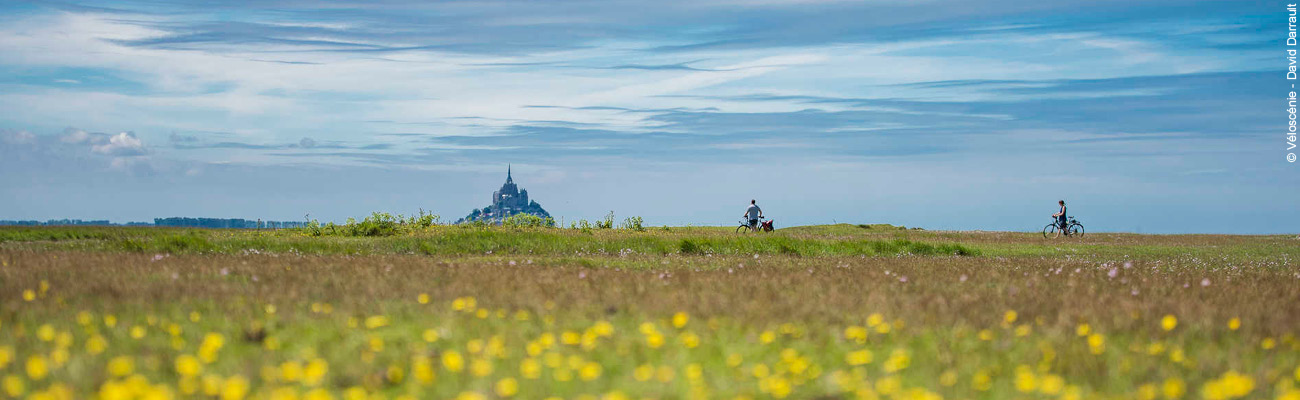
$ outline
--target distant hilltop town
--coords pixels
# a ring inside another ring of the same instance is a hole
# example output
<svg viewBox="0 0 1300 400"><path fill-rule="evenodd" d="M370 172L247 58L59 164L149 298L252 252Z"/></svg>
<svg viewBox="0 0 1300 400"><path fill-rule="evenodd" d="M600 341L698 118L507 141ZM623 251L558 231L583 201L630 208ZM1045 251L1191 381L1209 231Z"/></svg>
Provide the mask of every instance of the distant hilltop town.
<svg viewBox="0 0 1300 400"><path fill-rule="evenodd" d="M40 221L36 220L0 220L0 225L21 226L140 226L241 229L283 229L308 227L310 223L294 221L268 221L237 218L207 218L172 217L168 218L155 218L152 223L144 222L115 223L107 220L91 220L69 219ZM476 223L501 224L512 216L526 214L538 217L544 220L543 224L553 224L551 216L539 203L530 199L527 190L519 188L513 181L512 168L508 165L506 180L499 190L493 192L491 204L481 209L475 209L468 215L455 223Z"/></svg>
<svg viewBox="0 0 1300 400"><path fill-rule="evenodd" d="M492 204L481 209L475 209L467 216L457 221L457 223L472 222L483 222L501 224L505 219L518 214L528 214L542 218L551 218L550 214L535 201L529 200L527 190L519 189L513 181L511 167L508 165L506 181L500 189L492 193Z"/></svg>

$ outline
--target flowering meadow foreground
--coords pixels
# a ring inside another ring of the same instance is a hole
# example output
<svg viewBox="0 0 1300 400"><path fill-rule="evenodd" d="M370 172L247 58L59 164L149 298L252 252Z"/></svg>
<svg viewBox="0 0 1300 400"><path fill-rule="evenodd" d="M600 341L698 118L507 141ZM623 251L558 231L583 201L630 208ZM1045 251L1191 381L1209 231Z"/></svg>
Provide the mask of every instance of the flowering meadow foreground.
<svg viewBox="0 0 1300 400"><path fill-rule="evenodd" d="M1047 240L1036 234L931 232L872 226L839 225L782 229L763 236L742 236L712 228L583 229L434 226L383 237L317 237L300 231L184 230L145 228L0 228L0 397L39 399L547 399L823 398L898 399L1300 399L1300 241L1288 236L1257 236L1090 234L1084 238Z"/></svg>

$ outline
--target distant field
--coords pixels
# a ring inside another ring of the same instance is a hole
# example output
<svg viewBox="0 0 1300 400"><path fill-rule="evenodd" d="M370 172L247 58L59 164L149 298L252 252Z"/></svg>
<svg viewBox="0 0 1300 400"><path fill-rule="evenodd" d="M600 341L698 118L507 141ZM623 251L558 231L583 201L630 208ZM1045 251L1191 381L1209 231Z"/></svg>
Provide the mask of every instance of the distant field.
<svg viewBox="0 0 1300 400"><path fill-rule="evenodd" d="M930 231L842 224L788 228L764 235L736 235L731 228L677 227L630 230L431 226L380 237L312 236L303 231L206 230L165 228L1 227L0 239L0 395L12 398L168 398L363 399L386 398L881 398L892 399L1117 398L1280 398L1300 395L1300 241L1291 236L1089 234L1083 238L1044 239L1035 233Z"/></svg>

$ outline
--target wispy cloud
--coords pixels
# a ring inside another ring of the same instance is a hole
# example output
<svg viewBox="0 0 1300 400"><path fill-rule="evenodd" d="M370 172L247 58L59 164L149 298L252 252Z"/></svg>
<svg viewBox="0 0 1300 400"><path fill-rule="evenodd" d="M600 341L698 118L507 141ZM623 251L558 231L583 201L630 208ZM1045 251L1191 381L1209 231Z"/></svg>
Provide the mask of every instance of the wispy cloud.
<svg viewBox="0 0 1300 400"><path fill-rule="evenodd" d="M703 170L763 171L830 200L839 196L819 189L839 168L925 171L999 188L1009 196L1029 192L1024 165L1067 154L1080 165L1036 164L1060 182L1085 182L1098 191L1132 190L1145 183L1189 180L1184 168L1216 172L1237 162L1266 176L1277 168L1243 149L1265 148L1271 82L1262 62L1272 55L1263 9L1236 1L977 0L959 5L904 1L670 0L658 3L632 0L535 2L507 0L420 2L143 2L0 4L0 110L0 127L10 170L148 172L145 176L191 179L241 168L356 168L477 174L504 162L524 163L555 176L594 176L614 165L637 165L636 174L663 168L667 177ZM1214 187L1259 190L1249 178L1218 173L1195 175ZM942 195L908 182L895 183L928 196ZM713 187L701 181L683 191L708 192ZM373 180L377 172L355 173Z"/></svg>

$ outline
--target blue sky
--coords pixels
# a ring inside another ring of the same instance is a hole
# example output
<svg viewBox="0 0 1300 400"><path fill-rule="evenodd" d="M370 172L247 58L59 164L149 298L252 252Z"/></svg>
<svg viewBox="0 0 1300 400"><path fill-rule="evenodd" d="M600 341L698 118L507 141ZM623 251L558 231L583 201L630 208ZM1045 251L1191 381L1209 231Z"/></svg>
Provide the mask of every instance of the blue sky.
<svg viewBox="0 0 1300 400"><path fill-rule="evenodd" d="M1300 171L1284 161L1281 5L1251 1L876 1L796 0L528 1L429 1L27 2L0 1L0 210L0 219L94 218L127 221L176 216L341 220L378 210L412 213L421 207L453 220L487 203L512 163L516 181L557 218L642 215L650 224L733 224L752 197L782 226L833 222L890 223L934 229L1034 230L1046 223L1059 198L1094 231L1269 233L1296 232Z"/></svg>

